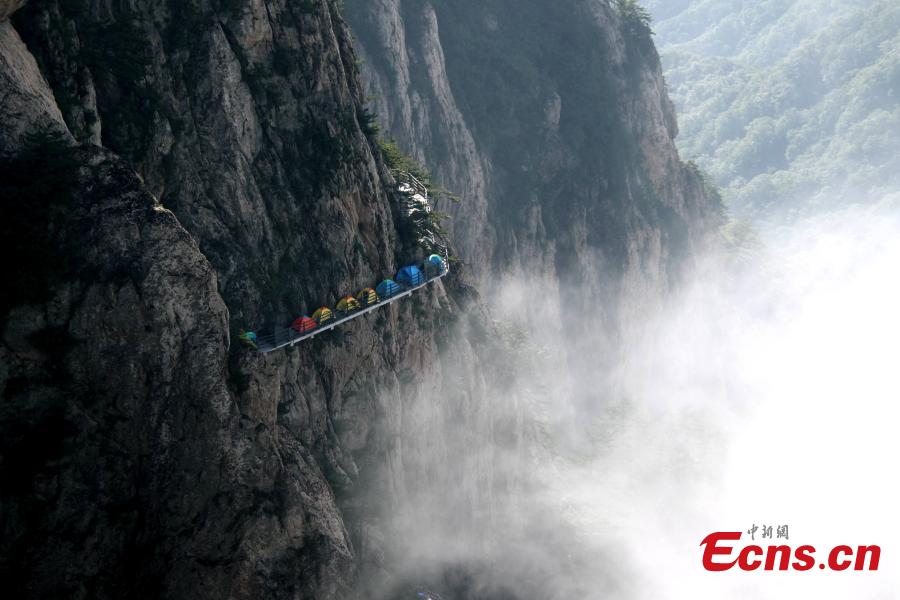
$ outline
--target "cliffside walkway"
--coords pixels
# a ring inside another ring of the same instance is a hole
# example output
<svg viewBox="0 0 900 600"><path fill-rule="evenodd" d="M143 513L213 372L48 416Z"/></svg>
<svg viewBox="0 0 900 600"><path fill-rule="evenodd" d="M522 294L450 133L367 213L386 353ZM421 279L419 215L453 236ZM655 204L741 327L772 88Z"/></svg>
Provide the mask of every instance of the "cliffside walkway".
<svg viewBox="0 0 900 600"><path fill-rule="evenodd" d="M268 353L297 343L331 330L340 325L406 297L423 287L444 277L450 272L449 261L445 261L445 267L440 273L425 277L421 283L410 286L398 285L402 290L387 298L381 298L376 302L348 313L335 312L335 318L320 325L309 331L299 332L289 327L277 329L271 334L259 335L256 342L257 348L261 353Z"/></svg>
<svg viewBox="0 0 900 600"><path fill-rule="evenodd" d="M386 280L380 284L391 283L383 297L367 287L375 301L352 305L344 304L345 311L333 309L325 307L319 310L328 312L327 318L320 318L318 311L311 318L303 317L299 326L276 328L271 334L259 335L254 332L240 332L241 340L260 352L268 353L297 343L333 329L338 326L410 295L415 291L447 275L451 269L446 247L436 243L434 234L426 231L419 240L424 246L443 249L443 257L433 254L425 261L422 272L415 266L403 267L398 274L398 281ZM401 170L391 170L399 183L398 190L405 198L401 206L408 217L420 212L431 213L428 187L412 174ZM399 278L401 272L412 269L405 281Z"/></svg>

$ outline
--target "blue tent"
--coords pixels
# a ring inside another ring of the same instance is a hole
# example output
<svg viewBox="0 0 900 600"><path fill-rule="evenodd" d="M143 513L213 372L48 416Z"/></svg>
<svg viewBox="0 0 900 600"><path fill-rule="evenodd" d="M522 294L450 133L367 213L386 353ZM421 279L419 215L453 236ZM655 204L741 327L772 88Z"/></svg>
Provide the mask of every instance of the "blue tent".
<svg viewBox="0 0 900 600"><path fill-rule="evenodd" d="M423 264L423 268L428 275L439 275L444 273L446 266L443 258L436 254L432 254L427 258Z"/></svg>
<svg viewBox="0 0 900 600"><path fill-rule="evenodd" d="M396 280L399 284L411 287L425 282L425 277L419 268L413 265L403 267L399 270L396 276Z"/></svg>
<svg viewBox="0 0 900 600"><path fill-rule="evenodd" d="M386 279L376 286L376 293L381 298L388 298L398 294L401 290L400 286L397 283L390 279Z"/></svg>

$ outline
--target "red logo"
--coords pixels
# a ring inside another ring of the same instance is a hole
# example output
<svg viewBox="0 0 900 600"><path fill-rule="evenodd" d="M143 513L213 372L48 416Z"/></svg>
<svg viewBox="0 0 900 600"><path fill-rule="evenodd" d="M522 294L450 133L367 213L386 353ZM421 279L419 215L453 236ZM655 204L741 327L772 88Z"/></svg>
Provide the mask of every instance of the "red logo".
<svg viewBox="0 0 900 600"><path fill-rule="evenodd" d="M742 571L752 571L760 569L767 571L809 571L816 566L816 548L811 545L804 545L794 548L788 544L770 545L765 548L759 545L753 544L738 549L736 544L742 537L742 532L715 532L705 537L700 545L704 547L702 562L705 570L715 572L728 571L737 565ZM876 545L857 546L837 545L830 550L825 561L818 563L821 570L828 569L832 571L844 571L851 568L856 571L868 570L877 571L882 550Z"/></svg>

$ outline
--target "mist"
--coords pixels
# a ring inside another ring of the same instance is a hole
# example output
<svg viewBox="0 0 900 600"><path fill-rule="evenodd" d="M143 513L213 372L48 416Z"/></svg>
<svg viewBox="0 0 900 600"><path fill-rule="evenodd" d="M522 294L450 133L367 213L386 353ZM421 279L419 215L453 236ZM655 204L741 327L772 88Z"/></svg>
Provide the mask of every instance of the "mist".
<svg viewBox="0 0 900 600"><path fill-rule="evenodd" d="M634 597L672 598L889 597L899 588L896 569L891 568L890 550L899 536L895 512L900 492L891 468L900 448L895 431L900 386L896 371L897 358L900 244L897 216L850 210L809 220L789 230L767 233L763 252L749 269L730 278L715 261L662 313L649 346L637 347L627 360L637 363L625 384L652 422L631 423L630 431L614 440L614 459L601 460L579 494L583 505L611 506L627 539L625 547L643 582ZM879 544L884 552L879 572L829 573L706 572L701 568L699 541L712 531L746 531L753 525L790 525L790 545L811 544L826 550L835 545ZM625 485L606 486L609 476ZM603 502L613 491L620 501ZM634 482L646 473L645 486Z"/></svg>
<svg viewBox="0 0 900 600"><path fill-rule="evenodd" d="M409 580L428 581L441 598L702 598L890 597L900 586L891 553L900 538L900 523L895 514L900 495L892 466L900 448L896 428L900 390L897 371L900 293L900 220L895 213L848 209L780 230L767 230L749 260L735 261L733 252L719 251L699 259L691 274L660 303L623 298L615 340L603 320L567 321L564 306L541 307L538 321L528 293L538 282L513 278L504 282L495 316L506 346L497 364L513 381L494 399L496 423L515 429L514 439L466 440L467 463L489 465L504 485L435 479L413 495L415 510L403 513L404 547L395 549ZM741 572L710 573L703 570L701 540L714 531L746 531L752 527L789 525L789 541L756 539L756 543L814 544L820 561L832 546L875 544L883 549L878 572ZM448 456L439 452L429 470L439 474ZM459 501L458 489L471 485L470 505ZM531 322L560 323L536 333ZM484 537L487 521L499 535ZM579 290L560 290L556 297L567 298Z"/></svg>

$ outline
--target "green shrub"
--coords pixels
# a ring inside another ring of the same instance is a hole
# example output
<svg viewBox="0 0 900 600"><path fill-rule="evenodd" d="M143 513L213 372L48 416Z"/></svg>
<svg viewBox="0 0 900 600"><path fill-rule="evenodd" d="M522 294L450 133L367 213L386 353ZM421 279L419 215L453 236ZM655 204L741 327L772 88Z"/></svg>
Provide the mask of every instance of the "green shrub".
<svg viewBox="0 0 900 600"><path fill-rule="evenodd" d="M381 132L381 128L377 121L378 117L375 111L366 106L359 111L358 120L363 131L367 137L373 138L377 139Z"/></svg>

